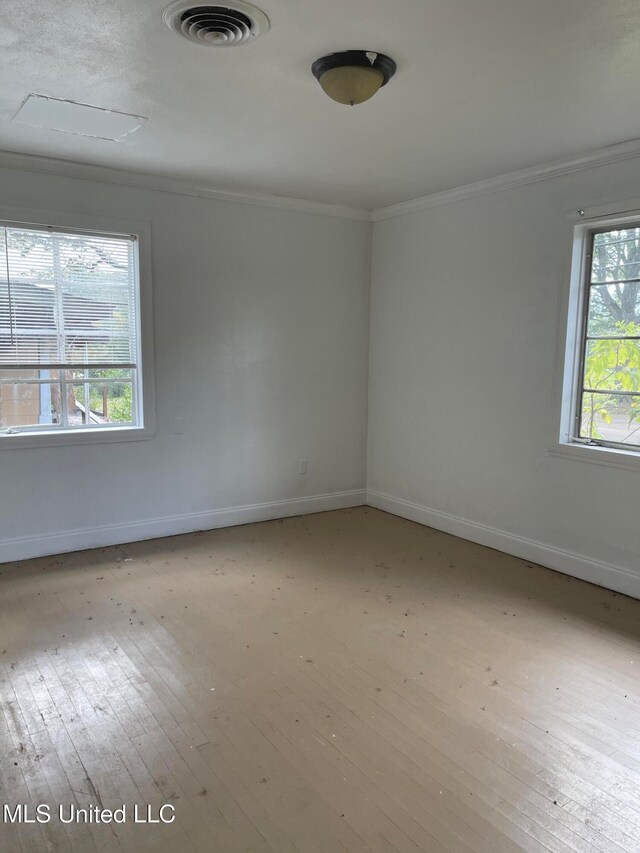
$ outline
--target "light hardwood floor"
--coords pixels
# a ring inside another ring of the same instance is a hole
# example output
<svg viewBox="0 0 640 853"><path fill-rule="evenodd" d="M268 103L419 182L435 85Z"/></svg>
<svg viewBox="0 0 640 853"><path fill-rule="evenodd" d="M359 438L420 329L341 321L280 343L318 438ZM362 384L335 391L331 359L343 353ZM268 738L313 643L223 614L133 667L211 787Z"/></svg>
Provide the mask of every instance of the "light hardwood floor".
<svg viewBox="0 0 640 853"><path fill-rule="evenodd" d="M63 825L55 818L48 824L0 825L1 851L187 851L268 853L362 851L617 853L640 850L640 603L369 508L358 508L0 566L0 802L108 806L173 803L178 819L171 825Z"/></svg>

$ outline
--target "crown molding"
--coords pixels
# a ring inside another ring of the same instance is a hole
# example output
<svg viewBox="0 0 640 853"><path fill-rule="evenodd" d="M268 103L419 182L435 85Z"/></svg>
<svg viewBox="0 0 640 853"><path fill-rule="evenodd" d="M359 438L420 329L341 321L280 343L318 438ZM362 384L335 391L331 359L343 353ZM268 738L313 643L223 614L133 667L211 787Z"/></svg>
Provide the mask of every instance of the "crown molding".
<svg viewBox="0 0 640 853"><path fill-rule="evenodd" d="M502 175L373 210L371 216L374 222L405 215L431 208L501 191L592 168L610 164L640 156L640 139L635 139L594 150L585 154L552 162Z"/></svg>
<svg viewBox="0 0 640 853"><path fill-rule="evenodd" d="M220 190L211 185L153 174L130 171L66 160L0 150L0 167L119 185L133 188L206 198L214 200L364 221L380 221L557 177L634 158L640 156L640 139L634 139L590 151L584 154L555 161L502 175L372 210L284 196Z"/></svg>
<svg viewBox="0 0 640 853"><path fill-rule="evenodd" d="M371 211L362 208L338 205L290 197L265 194L225 191L206 184L165 177L160 175L123 170L59 159L7 151L0 151L0 168L7 168L136 188L204 198L221 201L282 209L290 211L366 221L371 221Z"/></svg>

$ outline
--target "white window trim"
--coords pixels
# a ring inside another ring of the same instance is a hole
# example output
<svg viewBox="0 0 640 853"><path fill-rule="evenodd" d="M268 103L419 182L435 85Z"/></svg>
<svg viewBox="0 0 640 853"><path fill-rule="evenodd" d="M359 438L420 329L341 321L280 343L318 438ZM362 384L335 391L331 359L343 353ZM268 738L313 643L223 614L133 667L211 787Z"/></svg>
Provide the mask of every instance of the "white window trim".
<svg viewBox="0 0 640 853"><path fill-rule="evenodd" d="M149 223L125 219L39 209L29 209L0 205L0 220L33 225L51 226L80 231L91 231L137 236L138 251L141 383L142 391L142 426L111 426L99 429L93 428L53 431L25 430L15 434L0 434L0 450L125 442L150 439L156 434L153 335L153 316L151 266L151 228Z"/></svg>
<svg viewBox="0 0 640 853"><path fill-rule="evenodd" d="M590 207L568 213L568 252L558 317L558 337L559 343L556 362L556 375L549 452L553 455L575 460L640 471L640 450L619 448L581 443L570 438L574 434L575 412L578 396L577 390L580 382L581 348L583 325L584 300L586 295L585 281L588 235L595 228L640 221L640 199L636 199Z"/></svg>

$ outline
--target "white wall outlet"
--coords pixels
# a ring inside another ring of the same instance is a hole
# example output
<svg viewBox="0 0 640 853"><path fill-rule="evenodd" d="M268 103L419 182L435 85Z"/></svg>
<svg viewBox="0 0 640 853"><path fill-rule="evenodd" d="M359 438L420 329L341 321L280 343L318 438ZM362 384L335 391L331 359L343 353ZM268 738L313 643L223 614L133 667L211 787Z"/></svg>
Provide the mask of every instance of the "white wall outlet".
<svg viewBox="0 0 640 853"><path fill-rule="evenodd" d="M306 475L308 471L308 459L298 459L298 475Z"/></svg>
<svg viewBox="0 0 640 853"><path fill-rule="evenodd" d="M173 418L172 423L172 433L175 435L180 435L184 434L185 430L185 422L184 417L178 416Z"/></svg>

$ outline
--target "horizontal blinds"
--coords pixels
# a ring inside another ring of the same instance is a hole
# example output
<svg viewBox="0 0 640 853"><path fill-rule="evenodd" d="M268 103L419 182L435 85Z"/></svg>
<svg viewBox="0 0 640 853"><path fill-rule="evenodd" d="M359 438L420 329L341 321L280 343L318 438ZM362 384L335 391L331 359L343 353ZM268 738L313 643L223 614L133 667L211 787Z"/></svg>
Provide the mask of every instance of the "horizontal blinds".
<svg viewBox="0 0 640 853"><path fill-rule="evenodd" d="M20 227L0 226L0 368L104 366L137 366L136 278L135 273L135 239L127 236L110 236Z"/></svg>

